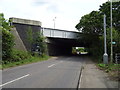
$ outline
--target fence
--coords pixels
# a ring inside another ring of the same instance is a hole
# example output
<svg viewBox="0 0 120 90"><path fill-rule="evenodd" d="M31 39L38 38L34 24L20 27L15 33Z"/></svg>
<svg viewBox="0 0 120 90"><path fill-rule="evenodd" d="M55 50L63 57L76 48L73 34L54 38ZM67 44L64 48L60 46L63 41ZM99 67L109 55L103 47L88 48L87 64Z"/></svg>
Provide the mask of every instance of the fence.
<svg viewBox="0 0 120 90"><path fill-rule="evenodd" d="M120 53L116 53L115 56L115 60L116 64L120 64Z"/></svg>

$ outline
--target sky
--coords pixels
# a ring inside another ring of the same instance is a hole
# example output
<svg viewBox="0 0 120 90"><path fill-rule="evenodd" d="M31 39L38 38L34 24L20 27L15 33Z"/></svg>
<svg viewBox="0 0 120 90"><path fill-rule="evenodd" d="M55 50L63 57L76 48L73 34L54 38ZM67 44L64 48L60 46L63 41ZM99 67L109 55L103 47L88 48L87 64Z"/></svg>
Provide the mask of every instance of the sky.
<svg viewBox="0 0 120 90"><path fill-rule="evenodd" d="M98 10L100 5L101 5L107 1L109 0L0 0L0 13L4 13L5 18L8 19L11 17L21 18L26 19L36 20L42 22L42 27L50 28L54 28L54 21L55 23L55 28L58 29L66 30L71 31L77 31L75 27L75 25L79 23L80 18L86 14L88 14L92 11L94 10Z"/></svg>

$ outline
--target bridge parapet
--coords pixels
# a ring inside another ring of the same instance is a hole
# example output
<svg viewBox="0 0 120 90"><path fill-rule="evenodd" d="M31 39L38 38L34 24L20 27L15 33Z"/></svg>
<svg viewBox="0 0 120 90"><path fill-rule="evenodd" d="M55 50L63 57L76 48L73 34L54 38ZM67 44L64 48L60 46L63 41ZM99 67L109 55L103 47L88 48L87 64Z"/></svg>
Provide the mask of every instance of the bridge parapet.
<svg viewBox="0 0 120 90"><path fill-rule="evenodd" d="M72 31L68 31L56 29L46 28L42 28L43 35L46 37L60 38L64 38L73 39L77 39L77 37L79 33L77 32Z"/></svg>
<svg viewBox="0 0 120 90"><path fill-rule="evenodd" d="M19 18L11 17L10 20L12 20L12 23L25 24L30 25L41 26L41 22L39 21L26 19Z"/></svg>

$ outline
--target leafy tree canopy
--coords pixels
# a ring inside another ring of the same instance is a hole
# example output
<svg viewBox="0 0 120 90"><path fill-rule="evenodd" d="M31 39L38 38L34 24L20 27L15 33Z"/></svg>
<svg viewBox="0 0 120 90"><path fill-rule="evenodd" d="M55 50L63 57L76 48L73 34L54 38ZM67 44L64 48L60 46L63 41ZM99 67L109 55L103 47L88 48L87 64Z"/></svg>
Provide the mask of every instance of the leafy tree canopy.
<svg viewBox="0 0 120 90"><path fill-rule="evenodd" d="M105 2L107 3L104 3L100 6L99 11L92 11L91 13L87 14L82 17L81 17L80 21L75 27L80 31L84 33L97 34L101 34L103 31L103 14L106 14L107 18L106 17L107 21L107 26L109 29L110 25L110 2ZM113 2L112 8L113 18L113 26L116 30L120 31L120 1L118 2Z"/></svg>
<svg viewBox="0 0 120 90"><path fill-rule="evenodd" d="M98 11L93 11L88 14L87 14L83 16L82 16L78 24L75 26L78 30L79 31L83 33L83 35L79 37L82 37L82 40L84 40L84 43L88 44L89 46L88 48L90 53L95 56L99 56L99 60L101 56L101 59L104 52L103 51L104 46L103 45L103 39L100 38L103 38L103 17L104 13L106 16L107 32L107 38L108 54L110 54L110 48L111 37L110 32L111 34L110 29L110 2L105 2L107 3L103 3L100 7ZM114 51L114 53L116 53L120 52L120 37L119 39L120 35L120 1L118 2L113 2L112 9L112 15L113 23L112 21L113 27L113 41L117 42L116 43L116 45L113 45Z"/></svg>
<svg viewBox="0 0 120 90"><path fill-rule="evenodd" d="M91 13L83 16L80 21L76 26L77 29L81 32L91 34L97 34L101 33L103 27L101 26L103 26L102 23L103 19L101 18L103 18L101 14L100 16L100 13L97 11L92 11Z"/></svg>
<svg viewBox="0 0 120 90"><path fill-rule="evenodd" d="M120 1L118 2L113 2L112 5L112 15L113 21L112 22L113 26L116 30L120 31ZM102 13L106 14L107 18L106 17L107 21L107 27L110 27L110 2L105 2L107 3L104 3L100 6L99 11Z"/></svg>

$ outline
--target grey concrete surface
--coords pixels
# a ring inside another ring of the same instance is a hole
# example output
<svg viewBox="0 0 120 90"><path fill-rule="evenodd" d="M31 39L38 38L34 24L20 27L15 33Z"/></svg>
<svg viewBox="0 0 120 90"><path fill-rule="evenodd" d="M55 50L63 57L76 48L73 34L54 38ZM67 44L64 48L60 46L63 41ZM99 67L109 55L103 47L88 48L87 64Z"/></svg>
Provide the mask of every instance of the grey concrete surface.
<svg viewBox="0 0 120 90"><path fill-rule="evenodd" d="M92 62L89 58L87 59L86 60L86 61L84 65L84 69L82 71L81 80L79 81L80 85L79 83L79 88L118 88L118 81L114 81L110 80L110 79L107 73L106 73L99 69L98 68L95 64L96 63Z"/></svg>
<svg viewBox="0 0 120 90"><path fill-rule="evenodd" d="M15 49L20 50L27 51L25 46L24 45L24 44L19 35L15 27L14 28L13 27L11 31L14 36L14 41L15 43L14 48L17 48Z"/></svg>
<svg viewBox="0 0 120 90"><path fill-rule="evenodd" d="M39 21L26 19L24 19L12 17L9 19L13 20L11 21L15 23L25 24L34 25L41 26L43 24Z"/></svg>
<svg viewBox="0 0 120 90"><path fill-rule="evenodd" d="M61 57L53 59L46 61L40 62L27 65L25 65L13 68L3 70L2 73L3 77L2 78L2 82L3 88L77 88L78 81L81 65L82 67L83 62L83 58L81 57Z"/></svg>

